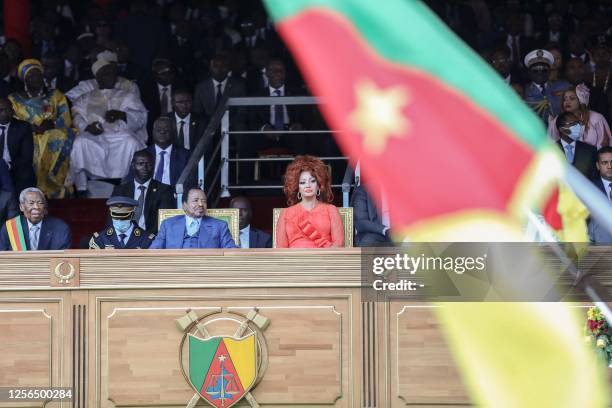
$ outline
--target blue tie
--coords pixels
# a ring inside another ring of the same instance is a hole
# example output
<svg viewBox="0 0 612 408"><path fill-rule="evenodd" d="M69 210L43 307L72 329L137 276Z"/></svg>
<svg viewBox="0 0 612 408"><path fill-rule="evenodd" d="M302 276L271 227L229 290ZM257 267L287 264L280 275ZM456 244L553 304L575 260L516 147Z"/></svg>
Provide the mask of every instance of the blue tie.
<svg viewBox="0 0 612 408"><path fill-rule="evenodd" d="M569 163L572 164L574 160L574 154L573 145L568 144L568 145L565 146L566 152L566 157Z"/></svg>
<svg viewBox="0 0 612 408"><path fill-rule="evenodd" d="M282 105L276 104L278 105L274 105L275 118L274 119L274 128L277 130L284 130L284 116L283 105ZM274 94L279 97L281 96L281 92L279 89L275 89L277 90L274 90Z"/></svg>
<svg viewBox="0 0 612 408"><path fill-rule="evenodd" d="M162 182L164 169L165 161L164 157L166 153L165 151L161 151L160 154L160 159L155 174L154 179L161 183Z"/></svg>

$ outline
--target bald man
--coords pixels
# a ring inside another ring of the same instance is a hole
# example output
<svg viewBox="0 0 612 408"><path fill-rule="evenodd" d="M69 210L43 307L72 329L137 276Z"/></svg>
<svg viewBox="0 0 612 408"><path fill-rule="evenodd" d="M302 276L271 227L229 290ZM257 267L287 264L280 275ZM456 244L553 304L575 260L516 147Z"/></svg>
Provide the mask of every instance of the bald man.
<svg viewBox="0 0 612 408"><path fill-rule="evenodd" d="M252 209L250 201L247 198L239 196L232 199L230 203L230 208L235 208L239 209L240 244L241 248L272 248L272 240L270 235L258 229L252 228L250 224L252 217Z"/></svg>

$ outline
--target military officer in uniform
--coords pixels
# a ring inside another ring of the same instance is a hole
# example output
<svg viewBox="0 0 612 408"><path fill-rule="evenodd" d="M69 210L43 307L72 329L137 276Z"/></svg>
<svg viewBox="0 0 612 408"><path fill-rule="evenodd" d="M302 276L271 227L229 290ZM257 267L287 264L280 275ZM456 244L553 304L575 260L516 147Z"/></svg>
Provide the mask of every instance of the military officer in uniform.
<svg viewBox="0 0 612 408"><path fill-rule="evenodd" d="M89 249L147 249L155 238L155 234L148 234L142 229L138 225L132 218L136 207L138 206L138 202L132 198L120 196L113 196L107 200L106 204L109 206L109 211L112 222L106 229L99 232L94 233L89 242Z"/></svg>
<svg viewBox="0 0 612 408"><path fill-rule="evenodd" d="M549 81L550 69L554 62L554 57L549 51L541 49L536 49L527 54L524 60L531 82L525 85L524 92L524 98L526 102L540 117L547 126L549 117L554 117L560 113L561 109L561 102L560 98L563 91L571 86L566 80L559 80Z"/></svg>

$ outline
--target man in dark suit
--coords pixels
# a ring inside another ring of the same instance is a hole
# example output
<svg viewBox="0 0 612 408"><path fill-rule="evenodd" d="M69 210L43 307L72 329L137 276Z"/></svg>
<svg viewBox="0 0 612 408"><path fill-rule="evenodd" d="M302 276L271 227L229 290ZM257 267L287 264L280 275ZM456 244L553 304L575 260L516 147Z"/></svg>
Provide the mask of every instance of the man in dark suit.
<svg viewBox="0 0 612 408"><path fill-rule="evenodd" d="M60 219L47 216L47 202L43 192L33 186L22 191L19 197L20 206L23 216L16 217L3 224L0 230L0 250L12 250L16 251L33 250L56 250L69 248L71 241L71 233L69 227Z"/></svg>
<svg viewBox="0 0 612 408"><path fill-rule="evenodd" d="M172 98L172 103L173 111L166 115L175 121L177 132L177 136L176 145L184 148L187 150L192 151L196 146L203 134L207 124L207 120L192 112L192 108L193 104L191 91L185 88L178 88L173 91Z"/></svg>
<svg viewBox="0 0 612 408"><path fill-rule="evenodd" d="M15 191L21 191L28 187L36 186L36 179L32 163L33 161L33 135L31 125L26 122L12 118L13 114L13 110L10 101L6 98L0 98L0 156L10 168L10 176L12 180Z"/></svg>
<svg viewBox="0 0 612 408"><path fill-rule="evenodd" d="M242 79L228 76L230 69L229 57L225 54L219 53L210 61L210 67L211 77L201 82L196 85L193 106L193 112L200 115L211 117L216 109L217 105L225 94L229 94L230 97L240 97L246 95L246 88ZM230 125L233 129L242 126L241 110L231 110Z"/></svg>
<svg viewBox="0 0 612 408"><path fill-rule="evenodd" d="M109 206L109 213L112 221L104 230L94 233L89 241L89 249L145 249L149 247L155 237L155 234L149 234L140 228L136 222L131 219L138 205L137 201L129 197L113 196L107 200L106 204Z"/></svg>
<svg viewBox="0 0 612 408"><path fill-rule="evenodd" d="M226 222L210 217L206 216L206 195L201 189L195 188L189 190L187 194L183 195L183 208L185 215L176 216L163 221L157 236L149 248L154 249L206 248L237 248L232 237Z"/></svg>
<svg viewBox="0 0 612 408"><path fill-rule="evenodd" d="M173 119L167 116L163 116L154 121L152 138L154 144L148 148L149 152L154 155L154 179L160 182L174 187L175 186L189 159L189 151L173 143L176 139L174 123Z"/></svg>
<svg viewBox="0 0 612 408"><path fill-rule="evenodd" d="M383 219L375 206L373 201L365 189L361 186L357 186L353 193L353 198L354 218L356 233L355 241L357 246L361 247L378 246L390 246L392 243L390 236L389 221Z"/></svg>
<svg viewBox="0 0 612 408"><path fill-rule="evenodd" d="M592 180L595 185L605 194L608 200L612 202L612 147L608 146L603 146L597 153L597 161L596 166L599 173L597 177ZM612 233L605 228L592 216L590 216L588 224L588 231L591 242L602 244L612 244Z"/></svg>
<svg viewBox="0 0 612 408"><path fill-rule="evenodd" d="M250 201L245 197L240 196L233 198L230 202L230 208L239 208L240 248L272 248L272 239L270 235L258 229L254 228L250 225L252 217L252 209Z"/></svg>
<svg viewBox="0 0 612 408"><path fill-rule="evenodd" d="M152 76L142 81L139 85L142 101L148 111L147 125L147 129L151 135L153 122L162 115L172 111L171 98L174 87L183 86L176 78L174 66L168 59L159 58L153 61L152 68Z"/></svg>
<svg viewBox="0 0 612 408"><path fill-rule="evenodd" d="M597 153L596 148L588 144L578 140L582 135L584 128L576 116L570 112L563 112L556 118L555 125L560 135L560 139L557 143L558 147L564 152L568 162L572 164L587 178L592 179L596 177L597 173L596 167Z"/></svg>
<svg viewBox="0 0 612 408"><path fill-rule="evenodd" d="M142 150L135 153L132 160L131 167L133 174L133 180L115 187L112 194L114 196L121 196L134 198L138 203L134 218L140 228L150 233L157 233L158 223L158 210L176 208L172 190L170 186L160 183L152 179L154 164L154 156L147 150Z"/></svg>
<svg viewBox="0 0 612 408"><path fill-rule="evenodd" d="M63 74L63 60L57 53L53 52L46 54L42 57L41 62L44 68L44 73L43 73L45 85L49 90L56 89L63 93L67 92L75 86L77 83Z"/></svg>

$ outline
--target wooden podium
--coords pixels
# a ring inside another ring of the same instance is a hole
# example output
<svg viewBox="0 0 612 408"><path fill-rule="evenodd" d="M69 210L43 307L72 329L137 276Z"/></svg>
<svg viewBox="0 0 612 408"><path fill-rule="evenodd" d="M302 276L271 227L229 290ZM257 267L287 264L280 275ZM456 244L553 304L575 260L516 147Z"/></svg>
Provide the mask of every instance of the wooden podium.
<svg viewBox="0 0 612 408"><path fill-rule="evenodd" d="M46 407L185 407L199 400L183 374L184 354L179 362L183 332L179 324L195 315L207 336L232 336L246 319L257 315L250 324L267 322L259 328L258 383L250 391L251 400L243 399L235 406L288 407L346 407L458 406L470 403L430 308L425 304L378 304L361 302L360 275L360 248L328 250L159 250L54 251L0 254L0 387L74 387L74 402L50 402ZM0 407L42 406L41 402L20 403L0 402ZM196 406L210 406L201 399Z"/></svg>

